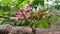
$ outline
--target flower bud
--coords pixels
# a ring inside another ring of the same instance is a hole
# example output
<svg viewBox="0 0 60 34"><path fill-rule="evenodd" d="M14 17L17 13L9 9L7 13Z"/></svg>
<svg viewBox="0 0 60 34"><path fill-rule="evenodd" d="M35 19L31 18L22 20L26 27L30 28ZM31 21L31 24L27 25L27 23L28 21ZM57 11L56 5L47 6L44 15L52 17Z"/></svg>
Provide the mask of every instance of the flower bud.
<svg viewBox="0 0 60 34"><path fill-rule="evenodd" d="M16 15L20 14L18 13L20 12L15 12Z"/></svg>
<svg viewBox="0 0 60 34"><path fill-rule="evenodd" d="M38 16L40 16L40 10L38 10Z"/></svg>
<svg viewBox="0 0 60 34"><path fill-rule="evenodd" d="M16 17L10 17L11 21L12 20L18 21L18 18Z"/></svg>
<svg viewBox="0 0 60 34"><path fill-rule="evenodd" d="M43 13L43 15L47 15L49 11L47 11Z"/></svg>

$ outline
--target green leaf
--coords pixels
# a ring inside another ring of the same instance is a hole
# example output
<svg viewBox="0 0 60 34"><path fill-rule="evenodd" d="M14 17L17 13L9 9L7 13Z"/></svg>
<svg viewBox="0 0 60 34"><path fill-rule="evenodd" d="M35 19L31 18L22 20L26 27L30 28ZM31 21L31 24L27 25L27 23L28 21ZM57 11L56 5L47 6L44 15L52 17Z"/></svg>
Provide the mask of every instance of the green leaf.
<svg viewBox="0 0 60 34"><path fill-rule="evenodd" d="M48 24L43 22L39 22L36 26L38 28L48 28Z"/></svg>
<svg viewBox="0 0 60 34"><path fill-rule="evenodd" d="M35 12L31 11L30 13L31 15L35 14Z"/></svg>

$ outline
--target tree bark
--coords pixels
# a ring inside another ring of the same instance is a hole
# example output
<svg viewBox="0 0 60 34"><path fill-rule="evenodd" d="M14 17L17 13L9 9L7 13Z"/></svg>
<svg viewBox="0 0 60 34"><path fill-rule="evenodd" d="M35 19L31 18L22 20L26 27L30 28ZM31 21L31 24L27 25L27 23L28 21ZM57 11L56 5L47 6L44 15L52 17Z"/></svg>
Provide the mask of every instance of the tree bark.
<svg viewBox="0 0 60 34"><path fill-rule="evenodd" d="M32 29L30 27L26 26L14 26L7 24L3 24L5 25L0 25L0 34L33 34ZM36 30L37 30L35 34L47 34L51 33L54 34L52 32L56 31L60 31L60 27L59 29L40 29L36 28Z"/></svg>

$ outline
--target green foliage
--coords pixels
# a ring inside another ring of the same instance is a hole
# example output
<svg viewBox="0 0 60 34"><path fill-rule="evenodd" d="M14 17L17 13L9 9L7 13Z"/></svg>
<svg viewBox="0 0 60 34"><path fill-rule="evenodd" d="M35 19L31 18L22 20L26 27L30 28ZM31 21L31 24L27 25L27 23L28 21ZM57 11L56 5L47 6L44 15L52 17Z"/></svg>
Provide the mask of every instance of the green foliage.
<svg viewBox="0 0 60 34"><path fill-rule="evenodd" d="M41 23L37 23L39 24L35 27L40 28L48 28L49 27L47 23L39 22Z"/></svg>
<svg viewBox="0 0 60 34"><path fill-rule="evenodd" d="M49 26L50 23L51 25L51 19L47 19L49 20L43 20L39 21L39 23L35 26L38 28L48 28Z"/></svg>
<svg viewBox="0 0 60 34"><path fill-rule="evenodd" d="M27 4L31 5L31 6L36 8L37 6L36 5L40 4L42 8L41 8L41 11L43 13L43 12L46 12L48 10L44 7L44 0L15 0L15 1L11 1L11 0L2 0L2 1L0 1L0 16L16 17L16 16L12 10L17 10L20 11L20 8L23 8ZM28 21L31 22L31 26L33 26L34 23L37 21L39 23L36 25L37 28L48 28L51 23L51 19L48 19L48 20L41 20L41 18L43 18L43 15L40 15L38 19L38 16L36 16L34 17L34 20L31 20L31 19L27 19ZM16 21L13 21L9 19L6 19L6 18L0 18L0 21L1 21L0 24L14 24ZM28 26L28 24L26 20L20 20L20 21L17 21L17 26ZM57 5L54 7L60 10L60 7L59 7L60 5ZM30 12L31 15L35 14L35 12L32 11ZM57 19L57 18L55 20L57 20L58 21L58 25L60 21L59 20L60 20L60 18ZM32 1L32 3L31 2ZM30 3L31 3L31 4ZM37 20L38 20L38 21Z"/></svg>
<svg viewBox="0 0 60 34"><path fill-rule="evenodd" d="M31 5L31 6L36 7L38 7L36 5L40 4L40 5L44 6L44 0L34 0L32 4Z"/></svg>

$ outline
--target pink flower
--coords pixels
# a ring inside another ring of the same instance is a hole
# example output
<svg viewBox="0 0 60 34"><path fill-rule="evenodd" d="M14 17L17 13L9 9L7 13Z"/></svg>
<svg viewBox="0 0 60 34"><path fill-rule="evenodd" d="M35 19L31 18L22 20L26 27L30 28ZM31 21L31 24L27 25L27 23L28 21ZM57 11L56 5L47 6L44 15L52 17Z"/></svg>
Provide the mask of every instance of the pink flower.
<svg viewBox="0 0 60 34"><path fill-rule="evenodd" d="M21 20L24 19L24 16L22 12L19 12L18 18Z"/></svg>
<svg viewBox="0 0 60 34"><path fill-rule="evenodd" d="M29 18L31 16L30 13L27 13L26 16L26 18Z"/></svg>
<svg viewBox="0 0 60 34"><path fill-rule="evenodd" d="M32 7L28 5L25 7L25 10L28 14L32 9Z"/></svg>

